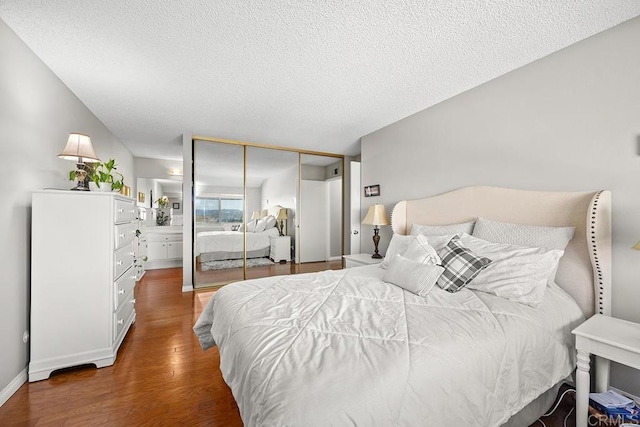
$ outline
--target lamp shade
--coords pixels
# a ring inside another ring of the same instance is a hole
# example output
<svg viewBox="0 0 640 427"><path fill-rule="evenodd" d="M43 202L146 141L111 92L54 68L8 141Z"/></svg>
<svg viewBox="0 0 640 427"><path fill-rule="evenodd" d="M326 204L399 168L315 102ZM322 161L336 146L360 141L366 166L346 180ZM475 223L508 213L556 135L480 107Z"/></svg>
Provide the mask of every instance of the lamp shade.
<svg viewBox="0 0 640 427"><path fill-rule="evenodd" d="M638 250L640 250L640 241L636 243L632 248Z"/></svg>
<svg viewBox="0 0 640 427"><path fill-rule="evenodd" d="M260 211L253 211L251 218L251 220L256 220L261 218L261 216Z"/></svg>
<svg viewBox="0 0 640 427"><path fill-rule="evenodd" d="M278 213L277 220L283 220L287 219L287 212L285 208L281 208Z"/></svg>
<svg viewBox="0 0 640 427"><path fill-rule="evenodd" d="M92 145L90 137L87 135L76 133L70 133L67 143L62 153L57 156L63 159L87 163L92 163L100 161L97 156Z"/></svg>
<svg viewBox="0 0 640 427"><path fill-rule="evenodd" d="M388 218L386 214L384 205L380 204L369 206L369 210L361 224L378 226L383 225L389 225L390 223Z"/></svg>

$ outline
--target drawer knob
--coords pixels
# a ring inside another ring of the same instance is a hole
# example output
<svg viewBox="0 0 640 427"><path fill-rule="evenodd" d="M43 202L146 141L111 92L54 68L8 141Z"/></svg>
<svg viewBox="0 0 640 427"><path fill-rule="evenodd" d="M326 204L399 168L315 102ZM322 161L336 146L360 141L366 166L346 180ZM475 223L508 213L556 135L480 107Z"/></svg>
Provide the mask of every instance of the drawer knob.
<svg viewBox="0 0 640 427"><path fill-rule="evenodd" d="M136 300L135 298L130 301L132 302L130 303L135 304Z"/></svg>
<svg viewBox="0 0 640 427"><path fill-rule="evenodd" d="M119 235L122 239L123 238L125 237L125 234L123 233Z"/></svg>
<svg viewBox="0 0 640 427"><path fill-rule="evenodd" d="M122 325L124 323L124 319L119 319L117 323L119 324L117 325Z"/></svg>
<svg viewBox="0 0 640 427"><path fill-rule="evenodd" d="M116 265L117 264L118 265L122 265L123 263L123 261L117 261Z"/></svg>
<svg viewBox="0 0 640 427"><path fill-rule="evenodd" d="M122 295L126 292L125 291L124 289L120 289L118 293L121 295Z"/></svg>
<svg viewBox="0 0 640 427"><path fill-rule="evenodd" d="M117 211L120 213L124 213L124 208L123 210L122 208Z"/></svg>

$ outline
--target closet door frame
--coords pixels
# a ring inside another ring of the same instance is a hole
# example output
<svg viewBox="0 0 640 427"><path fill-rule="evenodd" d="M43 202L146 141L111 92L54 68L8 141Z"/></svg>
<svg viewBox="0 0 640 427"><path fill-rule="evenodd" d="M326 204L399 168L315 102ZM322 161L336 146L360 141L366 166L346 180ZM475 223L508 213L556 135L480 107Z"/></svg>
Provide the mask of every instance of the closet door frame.
<svg viewBox="0 0 640 427"><path fill-rule="evenodd" d="M303 149L236 140L196 135L191 136L191 160L192 170L190 186L193 190L195 181L195 172L194 168L195 158L195 149L196 141L228 144L233 145L238 145L243 147L244 164L243 177L243 192L244 196L243 211L243 222L248 218L247 203L247 149L251 147L291 152L298 153L298 180L297 199L299 202L301 188L302 172L301 155L310 155L328 157L341 161L342 167L341 222L341 253L344 254L345 241L344 237L345 217L344 209L346 181L344 176L345 164L344 155ZM190 258L192 287L195 287L196 265L194 253L195 239L196 235L195 230L195 192L192 190L188 194L191 199L191 231ZM243 250L243 276L246 281L247 274L246 229L243 234L244 241ZM299 253L300 242L296 242L296 254ZM299 234L299 225L296 219L296 233ZM183 198L187 195L187 192L183 191ZM297 256L295 263L301 262ZM189 276L183 273L183 278Z"/></svg>

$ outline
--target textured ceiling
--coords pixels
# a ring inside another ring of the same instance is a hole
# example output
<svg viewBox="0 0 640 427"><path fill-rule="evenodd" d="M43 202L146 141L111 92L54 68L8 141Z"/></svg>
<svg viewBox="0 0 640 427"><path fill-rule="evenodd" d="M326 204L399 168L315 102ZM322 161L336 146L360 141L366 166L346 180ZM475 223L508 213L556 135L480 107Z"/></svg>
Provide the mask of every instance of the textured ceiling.
<svg viewBox="0 0 640 427"><path fill-rule="evenodd" d="M431 0L314 1L238 0L195 1L121 0L95 1L77 0L0 0L0 16L25 42L137 157L180 159L182 132L347 154L359 153L359 138L364 135L640 14L640 0L524 0L520 1L476 0L443 1Z"/></svg>

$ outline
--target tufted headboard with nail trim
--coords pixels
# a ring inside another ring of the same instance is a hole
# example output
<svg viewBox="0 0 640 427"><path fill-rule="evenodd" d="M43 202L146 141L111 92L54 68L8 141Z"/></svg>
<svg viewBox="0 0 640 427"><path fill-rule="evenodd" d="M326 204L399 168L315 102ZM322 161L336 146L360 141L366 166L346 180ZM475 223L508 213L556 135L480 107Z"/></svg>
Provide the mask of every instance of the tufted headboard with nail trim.
<svg viewBox="0 0 640 427"><path fill-rule="evenodd" d="M413 224L443 225L464 222L480 217L511 223L547 226L575 226L574 236L567 246L559 264L556 283L575 299L587 318L597 313L611 315L611 193L607 190L592 192L555 192L520 190L495 187L466 187L428 198L397 202L392 213L392 226L394 233L408 234Z"/></svg>

